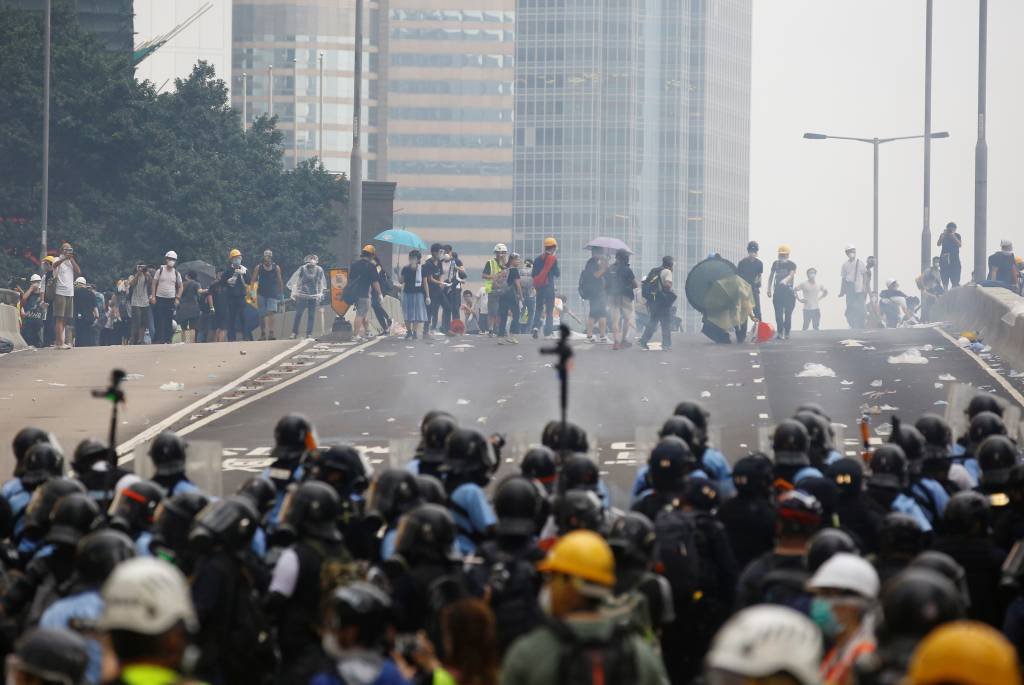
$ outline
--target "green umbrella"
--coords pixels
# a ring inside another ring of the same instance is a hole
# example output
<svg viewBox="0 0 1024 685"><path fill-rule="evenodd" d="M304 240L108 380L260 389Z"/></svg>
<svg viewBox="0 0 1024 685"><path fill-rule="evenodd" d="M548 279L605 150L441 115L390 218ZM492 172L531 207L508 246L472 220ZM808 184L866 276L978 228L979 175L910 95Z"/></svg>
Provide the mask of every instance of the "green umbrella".
<svg viewBox="0 0 1024 685"><path fill-rule="evenodd" d="M730 262L717 256L702 261L695 265L690 271L686 278L685 289L687 300L693 308L702 313L706 312L707 307L705 303L705 299L712 286L721 279L737 273L736 267Z"/></svg>
<svg viewBox="0 0 1024 685"><path fill-rule="evenodd" d="M746 281L737 275L731 275L718 280L710 285L705 295L704 302L706 308L705 317L714 324L727 331L741 325L749 319L753 310L754 303L752 290Z"/></svg>

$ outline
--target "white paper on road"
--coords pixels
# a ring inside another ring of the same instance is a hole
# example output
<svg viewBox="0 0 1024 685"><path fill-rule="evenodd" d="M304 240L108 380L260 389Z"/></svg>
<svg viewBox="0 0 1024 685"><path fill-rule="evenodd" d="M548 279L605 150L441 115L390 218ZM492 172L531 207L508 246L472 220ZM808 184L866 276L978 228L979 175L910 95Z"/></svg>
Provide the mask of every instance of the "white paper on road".
<svg viewBox="0 0 1024 685"><path fill-rule="evenodd" d="M459 405L467 405L471 402L469 400L460 398L461 399L457 399L456 404Z"/></svg>
<svg viewBox="0 0 1024 685"><path fill-rule="evenodd" d="M865 341L858 340L854 339L846 339L839 341L839 344L845 347L863 347Z"/></svg>
<svg viewBox="0 0 1024 685"><path fill-rule="evenodd" d="M880 379L875 379L877 380L873 380L870 384L871 387L882 387L883 383L884 382Z"/></svg>
<svg viewBox="0 0 1024 685"><path fill-rule="evenodd" d="M706 399L711 397L711 395L710 391L705 390L701 392L700 397Z"/></svg>
<svg viewBox="0 0 1024 685"><path fill-rule="evenodd" d="M172 381L162 384L159 389L163 391L179 391L184 389L184 384L182 383Z"/></svg>
<svg viewBox="0 0 1024 685"><path fill-rule="evenodd" d="M956 380L956 377L952 375L947 373L948 374L943 374L938 377L938 380L948 382Z"/></svg>
<svg viewBox="0 0 1024 685"><path fill-rule="evenodd" d="M798 372L796 375L797 378L823 378L827 377L831 378L836 376L836 373L830 368L821 364L813 363L805 363L802 371Z"/></svg>
<svg viewBox="0 0 1024 685"><path fill-rule="evenodd" d="M916 348L910 348L902 354L888 357L888 363L893 364L912 364L919 365L928 363L928 359L922 355L920 350Z"/></svg>
<svg viewBox="0 0 1024 685"><path fill-rule="evenodd" d="M841 380L841 385L845 386L849 386L854 384L854 382L849 380Z"/></svg>

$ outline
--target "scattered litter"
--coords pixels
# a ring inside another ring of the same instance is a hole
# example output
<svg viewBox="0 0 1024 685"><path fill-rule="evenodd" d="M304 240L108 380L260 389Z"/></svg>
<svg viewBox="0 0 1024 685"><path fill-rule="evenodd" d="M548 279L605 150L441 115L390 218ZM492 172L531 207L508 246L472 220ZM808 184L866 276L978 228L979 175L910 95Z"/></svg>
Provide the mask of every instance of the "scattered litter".
<svg viewBox="0 0 1024 685"><path fill-rule="evenodd" d="M761 378L756 378L752 381L756 384L760 384L763 383L765 379L763 377Z"/></svg>
<svg viewBox="0 0 1024 685"><path fill-rule="evenodd" d="M385 358L394 356L398 353L394 352L388 352L380 351L378 352L371 352L370 355L379 358Z"/></svg>
<svg viewBox="0 0 1024 685"><path fill-rule="evenodd" d="M48 384L49 386L58 387L66 387L66 384L62 383L54 382L49 382ZM179 389L184 386L181 386L177 389Z"/></svg>
<svg viewBox="0 0 1024 685"><path fill-rule="evenodd" d="M893 364L914 364L919 365L928 363L928 359L922 355L920 351L916 348L910 348L902 354L888 357L888 363Z"/></svg>
<svg viewBox="0 0 1024 685"><path fill-rule="evenodd" d="M841 380L841 385L845 386L849 386L854 384L854 382L849 380Z"/></svg>
<svg viewBox="0 0 1024 685"><path fill-rule="evenodd" d="M756 352L749 352L747 353L751 356L758 356L758 353Z"/></svg>
<svg viewBox="0 0 1024 685"><path fill-rule="evenodd" d="M550 363L546 363L545 365L544 363L544 368L552 368L552 364Z"/></svg>
<svg viewBox="0 0 1024 685"><path fill-rule="evenodd" d="M875 429L876 434L883 437L891 435L892 429L892 425L888 423L879 424Z"/></svg>
<svg viewBox="0 0 1024 685"><path fill-rule="evenodd" d="M937 389L941 389L944 387L944 383L939 382L935 382L934 384L934 388Z"/></svg>
<svg viewBox="0 0 1024 685"><path fill-rule="evenodd" d="M711 395L710 391L705 390L701 392L700 397L704 399L710 398L712 396Z"/></svg>
<svg viewBox="0 0 1024 685"><path fill-rule="evenodd" d="M815 363L805 363L802 371L797 373L795 377L802 378L814 378L835 377L836 375L832 369L823 365Z"/></svg>
<svg viewBox="0 0 1024 685"><path fill-rule="evenodd" d="M759 413L759 419L762 420L767 420L770 418L769 414L765 413Z"/></svg>
<svg viewBox="0 0 1024 685"><path fill-rule="evenodd" d="M487 416L482 416L477 418L476 422L480 424L486 424L487 420Z"/></svg>
<svg viewBox="0 0 1024 685"><path fill-rule="evenodd" d="M136 373L130 373L125 376L125 380L139 380L144 378L144 374Z"/></svg>
<svg viewBox="0 0 1024 685"><path fill-rule="evenodd" d="M410 371L409 370L408 375L418 375L419 372L417 371Z"/></svg>
<svg viewBox="0 0 1024 685"><path fill-rule="evenodd" d="M1009 374L1010 378L1020 378L1024 377L1024 372L1021 371L1011 370Z"/></svg>
<svg viewBox="0 0 1024 685"><path fill-rule="evenodd" d="M340 406L340 401L335 401L332 403L336 406Z"/></svg>
<svg viewBox="0 0 1024 685"><path fill-rule="evenodd" d="M758 364L752 364L751 367L753 369L758 369L762 367ZM687 370L689 369L685 369L683 370Z"/></svg>
<svg viewBox="0 0 1024 685"><path fill-rule="evenodd" d="M926 352L930 352L934 350L934 346L931 344L927 344L921 347L921 351Z"/></svg>
<svg viewBox="0 0 1024 685"><path fill-rule="evenodd" d="M946 373L948 374L943 374L938 377L939 382L940 381L944 381L948 382L957 380L956 379L953 375Z"/></svg>
<svg viewBox="0 0 1024 685"><path fill-rule="evenodd" d="M862 404L860 407L860 413L862 414L877 415L881 413L881 409L878 405L874 405Z"/></svg>
<svg viewBox="0 0 1024 685"><path fill-rule="evenodd" d="M371 408L370 406L365 406L364 409L368 411L372 409Z"/></svg>
<svg viewBox="0 0 1024 685"><path fill-rule="evenodd" d="M168 382L162 385L158 388L163 391L179 391L184 389L184 384L177 382Z"/></svg>
<svg viewBox="0 0 1024 685"><path fill-rule="evenodd" d="M451 346L451 349L465 349L472 348L475 346L470 344L462 343L463 344L459 344ZM411 349L413 348L408 348Z"/></svg>
<svg viewBox="0 0 1024 685"><path fill-rule="evenodd" d="M886 412L897 411L898 407L886 404L884 404L879 407L880 411Z"/></svg>
<svg viewBox="0 0 1024 685"><path fill-rule="evenodd" d="M863 347L865 341L858 340L852 339L839 340L839 344L845 347Z"/></svg>
<svg viewBox="0 0 1024 685"><path fill-rule="evenodd" d="M386 422L391 423L396 421L397 420L393 417L389 417L386 421Z"/></svg>
<svg viewBox="0 0 1024 685"><path fill-rule="evenodd" d="M368 436L371 434L368 432L364 432L360 434L363 436Z"/></svg>
<svg viewBox="0 0 1024 685"><path fill-rule="evenodd" d="M764 395L757 395L756 398L756 400L760 400L761 401L766 400L766 396Z"/></svg>
<svg viewBox="0 0 1024 685"><path fill-rule="evenodd" d="M460 398L461 399L457 399L456 404L459 405L467 405L471 402L469 400Z"/></svg>
<svg viewBox="0 0 1024 685"><path fill-rule="evenodd" d="M948 405L948 401L943 400L939 400L933 403L936 406L943 406Z"/></svg>
<svg viewBox="0 0 1024 685"><path fill-rule="evenodd" d="M875 346L865 346L862 348L866 351L873 351L877 349Z"/></svg>
<svg viewBox="0 0 1024 685"><path fill-rule="evenodd" d="M645 396L643 396L640 398L640 402L643 403L647 403L649 402L649 398Z"/></svg>
<svg viewBox="0 0 1024 685"><path fill-rule="evenodd" d="M973 342L967 347L972 351L976 353L981 353L987 351L984 344L980 342Z"/></svg>
<svg viewBox="0 0 1024 685"><path fill-rule="evenodd" d="M327 379L328 377L324 375L320 375L319 377L318 375L318 379Z"/></svg>
<svg viewBox="0 0 1024 685"><path fill-rule="evenodd" d="M496 401L497 404L503 404L507 402L507 398L498 398Z"/></svg>
<svg viewBox="0 0 1024 685"><path fill-rule="evenodd" d="M521 361L524 359L523 355L517 355L516 357L517 361Z"/></svg>

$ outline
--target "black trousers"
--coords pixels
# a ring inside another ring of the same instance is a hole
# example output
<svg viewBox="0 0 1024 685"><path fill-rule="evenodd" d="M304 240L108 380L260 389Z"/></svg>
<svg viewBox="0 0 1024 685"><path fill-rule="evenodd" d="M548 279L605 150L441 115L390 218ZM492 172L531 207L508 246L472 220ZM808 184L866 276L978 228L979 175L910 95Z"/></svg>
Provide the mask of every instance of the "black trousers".
<svg viewBox="0 0 1024 685"><path fill-rule="evenodd" d="M504 338L509 330L509 317L511 314L511 332L518 332L518 321L520 314L520 309L518 300L514 297L502 297L499 308L498 327L497 335Z"/></svg>
<svg viewBox="0 0 1024 685"><path fill-rule="evenodd" d="M959 287L961 276L961 264L959 259L946 261L944 258L940 263L940 276L943 286L947 291L951 287Z"/></svg>
<svg viewBox="0 0 1024 685"><path fill-rule="evenodd" d="M662 348L667 349L671 347L671 333L672 321L671 310L662 310L655 307L651 312L650 316L640 340L641 344L647 344L652 338L657 327L660 325L661 329L662 343Z"/></svg>
<svg viewBox="0 0 1024 685"><path fill-rule="evenodd" d="M794 292L789 288L779 288L774 293L773 298L778 334L788 336L791 330L792 324L792 315L796 302Z"/></svg>
<svg viewBox="0 0 1024 685"><path fill-rule="evenodd" d="M375 291L371 291L371 304L376 320L384 332L388 332L392 323L390 318L384 308L382 302L382 297L377 295Z"/></svg>
<svg viewBox="0 0 1024 685"><path fill-rule="evenodd" d="M439 316L440 310L444 296L443 291L437 290L431 288L430 295L430 299L426 306L428 314L428 320L423 330L436 330L439 322Z"/></svg>
<svg viewBox="0 0 1024 685"><path fill-rule="evenodd" d="M540 328L540 319L543 312L544 318L544 328L543 332L545 336L551 335L554 329L553 320L555 294L554 288L549 285L536 289L536 301L532 324L532 329L536 330Z"/></svg>
<svg viewBox="0 0 1024 685"><path fill-rule="evenodd" d="M443 307L442 326L442 330L447 333L450 330L451 322L460 320L460 312L462 296L462 289L454 289L446 292L445 296L447 305Z"/></svg>
<svg viewBox="0 0 1024 685"><path fill-rule="evenodd" d="M227 331L227 336L229 341L235 341L240 330L244 339L251 340L251 332L245 329L244 314L246 303L244 296L242 297L231 297L227 299L228 305L227 318L225 327Z"/></svg>

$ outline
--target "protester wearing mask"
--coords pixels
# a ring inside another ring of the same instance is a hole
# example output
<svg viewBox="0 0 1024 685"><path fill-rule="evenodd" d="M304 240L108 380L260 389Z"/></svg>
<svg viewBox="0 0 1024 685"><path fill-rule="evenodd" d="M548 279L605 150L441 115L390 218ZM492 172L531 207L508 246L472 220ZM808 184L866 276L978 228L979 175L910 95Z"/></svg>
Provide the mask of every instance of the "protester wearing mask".
<svg viewBox="0 0 1024 685"><path fill-rule="evenodd" d="M817 270L813 268L807 270L807 280L796 286L795 290L797 301L803 304L803 315L802 330L806 331L812 327L816 331L820 329L821 314L820 309L820 300L825 298L828 293L827 289L816 281Z"/></svg>
<svg viewBox="0 0 1024 685"><path fill-rule="evenodd" d="M251 331L247 330L244 319L247 289L250 283L250 277L247 269L242 263L242 253L236 249L232 249L229 254L229 262L221 278L226 290L227 314L225 325L227 332L227 339L232 342L236 340L238 332L241 331L246 340L252 340Z"/></svg>
<svg viewBox="0 0 1024 685"><path fill-rule="evenodd" d="M22 335L28 344L38 348L43 347L43 324L46 318L46 308L42 288L42 277L38 274L33 274L30 278L29 288L21 294L20 301L22 320Z"/></svg>
<svg viewBox="0 0 1024 685"><path fill-rule="evenodd" d="M75 294L74 298L75 307L74 332L75 346L79 347L96 346L97 323L99 318L99 310L96 302L95 293L89 285L84 277L78 277L75 281Z"/></svg>
<svg viewBox="0 0 1024 685"><path fill-rule="evenodd" d="M497 328L497 322L500 306L500 295L504 289L505 279L501 274L506 269L508 250L506 245L499 243L494 246L494 257L485 263L482 276L484 281L482 288L486 298L487 329L489 336L493 337Z"/></svg>
<svg viewBox="0 0 1024 685"><path fill-rule="evenodd" d="M376 270L379 289L371 289L371 306L378 324L381 328L381 337L386 337L391 330L392 320L383 305L384 296L393 295L394 286L390 271L383 266L378 256L375 253L371 259Z"/></svg>
<svg viewBox="0 0 1024 685"><path fill-rule="evenodd" d="M323 295L327 288L325 275L316 255L311 254L305 257L303 265L295 271L288 281L287 286L291 293L291 298L295 303L295 311L291 336L292 340L297 338L300 324L304 313L306 314L306 338L311 337L313 331L316 309Z"/></svg>
<svg viewBox="0 0 1024 685"><path fill-rule="evenodd" d="M846 297L846 319L851 329L862 329L865 324L869 272L867 267L857 256L856 246L852 245L847 245L845 253L848 259L841 267L842 282L839 297Z"/></svg>
<svg viewBox="0 0 1024 685"><path fill-rule="evenodd" d="M543 242L545 251L534 260L532 272L532 281L536 291L534 319L532 323L532 336L537 339L540 326L540 316L544 315L544 337L552 336L554 330L553 317L554 318L556 282L560 275L557 253L558 245L557 240L552 237L546 237Z"/></svg>
<svg viewBox="0 0 1024 685"><path fill-rule="evenodd" d="M617 250L615 256L615 261L610 267L605 280L606 289L608 296L608 310L613 336L613 350L625 349L631 345L628 341L629 330L633 322L635 297L634 292L637 287L636 277L629 263L629 252L625 250Z"/></svg>
<svg viewBox="0 0 1024 685"><path fill-rule="evenodd" d="M441 305L443 310L442 321L442 331L447 334L451 334L451 322L460 320L460 313L462 294L462 284L468 278L462 261L451 245L445 243L442 247L443 284Z"/></svg>
<svg viewBox="0 0 1024 685"><path fill-rule="evenodd" d="M74 283L76 278L81 276L81 270L75 257L73 247L68 243L64 243L61 248L61 256L53 262L53 271L55 275L55 295L53 303L53 310L55 321L55 346L59 349L69 349L70 345L66 341L64 330L67 325L74 326L74 298L75 294Z"/></svg>
<svg viewBox="0 0 1024 685"><path fill-rule="evenodd" d="M369 339L368 318L370 308L371 292L381 297L381 289L379 275L373 261L376 251L373 245L368 244L362 247L359 259L352 263L350 267L347 284L342 294L342 300L355 307L355 314L352 325L352 340L356 342L364 342L362 335Z"/></svg>
<svg viewBox="0 0 1024 685"><path fill-rule="evenodd" d="M788 340L792 324L792 312L795 306L796 298L793 287L796 268L795 263L790 260L790 248L786 245L781 245L778 250L778 258L771 266L767 296L773 300L775 309L777 329L777 340Z"/></svg>
<svg viewBox="0 0 1024 685"><path fill-rule="evenodd" d="M261 340L274 340L274 322L276 313L283 294L284 285L280 267L273 259L273 252L268 249L263 251L263 259L257 267L258 295L258 309L260 320Z"/></svg>
<svg viewBox="0 0 1024 685"><path fill-rule="evenodd" d="M1019 279L1019 274L1014 256L1012 242L1006 239L1000 241L1000 251L994 253L988 257L988 280L997 282L1016 292Z"/></svg>
<svg viewBox="0 0 1024 685"><path fill-rule="evenodd" d="M165 263L158 269L153 281L150 299L150 303L154 308L154 322L155 328L153 343L170 343L173 335L173 321L174 311L180 302L183 284L181 276L176 269L177 255L175 251L168 251L165 255Z"/></svg>
<svg viewBox="0 0 1024 685"><path fill-rule="evenodd" d="M403 313L407 329L406 339L416 339L422 333L425 339L424 326L429 318L427 307L428 301L426 276L421 261L421 253L417 250L411 250L408 254L409 263L401 270L401 280Z"/></svg>
<svg viewBox="0 0 1024 685"><path fill-rule="evenodd" d="M430 335L438 328L440 321L440 312L444 298L444 290L445 284L444 279L445 271L443 261L444 254L440 243L435 243L430 246L430 257L423 262L422 269L428 287L427 296L428 323L424 328L424 338Z"/></svg>

